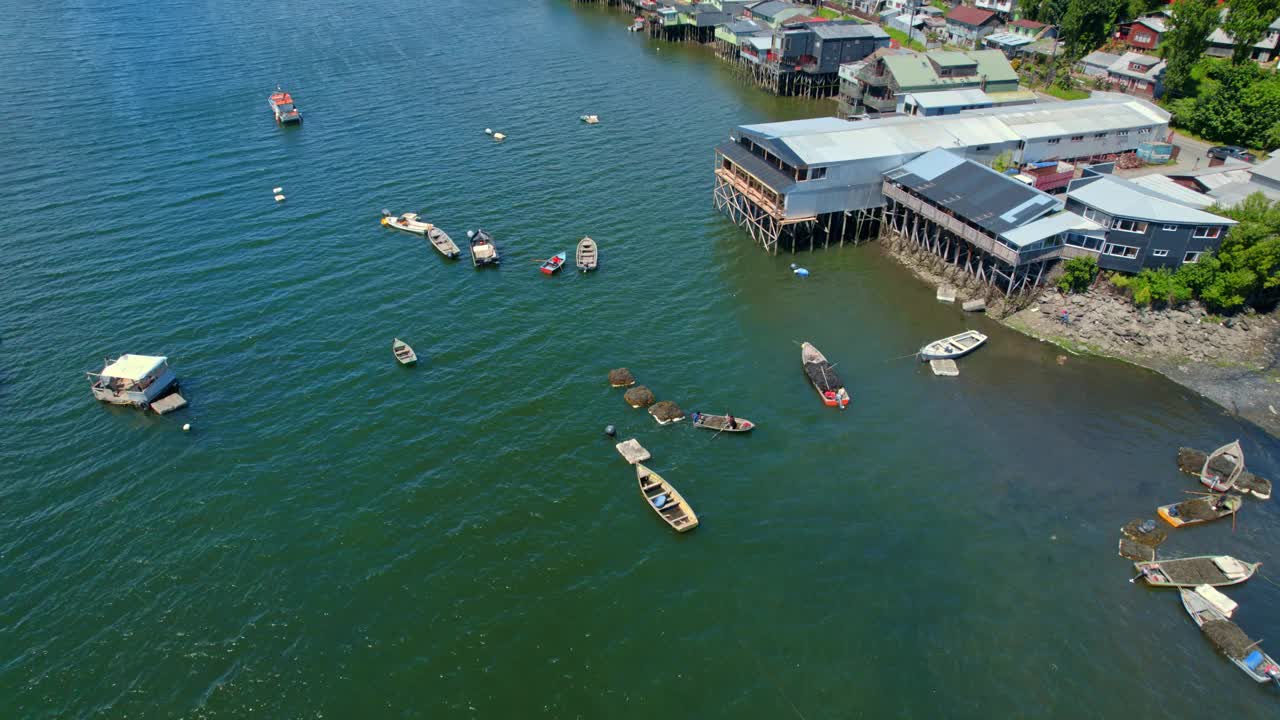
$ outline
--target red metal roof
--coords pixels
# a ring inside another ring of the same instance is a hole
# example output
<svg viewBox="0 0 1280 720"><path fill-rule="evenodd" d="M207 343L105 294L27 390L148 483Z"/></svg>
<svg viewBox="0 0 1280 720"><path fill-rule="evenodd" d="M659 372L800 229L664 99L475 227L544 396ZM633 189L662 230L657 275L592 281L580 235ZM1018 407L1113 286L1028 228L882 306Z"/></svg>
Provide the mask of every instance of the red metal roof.
<svg viewBox="0 0 1280 720"><path fill-rule="evenodd" d="M782 25L789 25L803 23L807 23L828 22L827 18L812 16L797 16L782 23Z"/></svg>
<svg viewBox="0 0 1280 720"><path fill-rule="evenodd" d="M980 26L995 17L996 13L970 6L961 5L954 8L946 15L948 21L952 21L976 27Z"/></svg>
<svg viewBox="0 0 1280 720"><path fill-rule="evenodd" d="M1045 24L1040 22L1028 19L1019 19L1008 24L1012 26L1023 27L1031 29L1039 29L1045 27Z"/></svg>

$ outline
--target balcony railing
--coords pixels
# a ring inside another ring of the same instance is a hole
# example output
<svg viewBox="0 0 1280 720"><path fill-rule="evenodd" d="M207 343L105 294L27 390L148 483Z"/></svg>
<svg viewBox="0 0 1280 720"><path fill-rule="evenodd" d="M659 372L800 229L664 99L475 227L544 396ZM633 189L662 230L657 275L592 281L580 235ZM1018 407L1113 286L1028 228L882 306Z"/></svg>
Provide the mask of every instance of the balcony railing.
<svg viewBox="0 0 1280 720"><path fill-rule="evenodd" d="M751 186L739 173L747 174L735 164L733 168L739 172L734 172L721 167L716 169L715 174L775 218L782 218L784 214L784 209L772 199Z"/></svg>
<svg viewBox="0 0 1280 720"><path fill-rule="evenodd" d="M858 72L856 76L859 80L870 86L877 87L883 87L888 86L892 78L891 74L885 73L877 73L873 70L865 68Z"/></svg>
<svg viewBox="0 0 1280 720"><path fill-rule="evenodd" d="M916 212L922 217L944 227L959 238L1015 267L1025 261L1015 250L997 242L984 232L978 230L959 219L912 195L886 180L883 184L884 195L901 203Z"/></svg>
<svg viewBox="0 0 1280 720"><path fill-rule="evenodd" d="M881 98L868 94L864 94L860 99L864 105L882 113L895 112L897 109L897 102L896 98Z"/></svg>

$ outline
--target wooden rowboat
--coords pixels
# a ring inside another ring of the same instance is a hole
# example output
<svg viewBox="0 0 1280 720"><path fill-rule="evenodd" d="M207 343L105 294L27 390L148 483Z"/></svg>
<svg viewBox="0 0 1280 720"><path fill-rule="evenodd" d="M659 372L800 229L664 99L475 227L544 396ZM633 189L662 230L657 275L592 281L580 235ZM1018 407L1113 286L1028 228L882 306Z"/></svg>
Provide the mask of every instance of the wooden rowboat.
<svg viewBox="0 0 1280 720"><path fill-rule="evenodd" d="M1216 587L1232 585L1244 582L1254 575L1261 563L1248 563L1229 556L1200 556L1176 559L1135 562L1134 567L1148 585L1156 587L1196 587L1202 585Z"/></svg>
<svg viewBox="0 0 1280 720"><path fill-rule="evenodd" d="M987 336L975 330L968 330L964 332L927 344L919 352L919 356L922 362L938 359L953 359L958 358L971 352L981 345L987 340Z"/></svg>
<svg viewBox="0 0 1280 720"><path fill-rule="evenodd" d="M416 363L417 359L416 353L409 345L398 338L395 338L392 345L393 353L398 361L402 365L411 365Z"/></svg>
<svg viewBox="0 0 1280 720"><path fill-rule="evenodd" d="M444 256L450 258L457 258L460 254L460 249L445 232L431 223L420 220L419 214L413 213L406 213L394 217L388 210L383 209L381 222L383 226L423 236Z"/></svg>
<svg viewBox="0 0 1280 720"><path fill-rule="evenodd" d="M850 399L840 377L832 364L828 362L824 355L808 342L804 342L801 346L802 352L802 364L807 377L822 399L825 405L845 409L849 403Z"/></svg>
<svg viewBox="0 0 1280 720"><path fill-rule="evenodd" d="M742 433L751 431L755 426L751 421L743 418L735 418L735 427L730 427L728 415L718 415L695 412L690 415L694 427L712 430L719 432Z"/></svg>
<svg viewBox="0 0 1280 720"><path fill-rule="evenodd" d="M1272 482L1268 479L1257 476L1246 468L1241 470L1233 485L1228 489L1233 492L1252 495L1259 500L1267 500L1271 498L1272 492ZM1205 481L1203 474L1209 454L1188 447L1179 447L1177 455L1177 463L1180 471L1199 477L1203 485ZM1215 480L1213 485L1219 485Z"/></svg>
<svg viewBox="0 0 1280 720"><path fill-rule="evenodd" d="M1225 492L1234 488L1244 469L1242 449L1238 439L1217 449L1207 456L1200 473L1201 483L1214 492Z"/></svg>
<svg viewBox="0 0 1280 720"><path fill-rule="evenodd" d="M1234 609L1235 603L1211 588L1202 586L1193 590L1181 588L1180 593L1183 606L1205 636L1234 664L1259 683L1273 681L1280 685L1280 664L1257 647L1261 641L1253 641L1233 622L1228 619L1230 615L1221 608L1225 605L1229 609Z"/></svg>
<svg viewBox="0 0 1280 720"><path fill-rule="evenodd" d="M641 494L651 509L674 530L681 533L689 531L699 524L698 518L690 506L678 492L660 476L638 461L635 465L637 478Z"/></svg>
<svg viewBox="0 0 1280 720"><path fill-rule="evenodd" d="M598 250L597 245L593 239L588 236L581 239L577 245L576 256L576 264L579 270L585 273L596 268L598 264Z"/></svg>
<svg viewBox="0 0 1280 720"><path fill-rule="evenodd" d="M558 271L564 264L567 257L566 253L561 252L544 261L540 267L540 271L544 274L551 275Z"/></svg>
<svg viewBox="0 0 1280 720"><path fill-rule="evenodd" d="M1244 502L1240 496L1212 495L1196 498L1173 504L1157 507L1157 514L1168 523L1175 527L1206 522L1219 519L1233 514L1239 510Z"/></svg>

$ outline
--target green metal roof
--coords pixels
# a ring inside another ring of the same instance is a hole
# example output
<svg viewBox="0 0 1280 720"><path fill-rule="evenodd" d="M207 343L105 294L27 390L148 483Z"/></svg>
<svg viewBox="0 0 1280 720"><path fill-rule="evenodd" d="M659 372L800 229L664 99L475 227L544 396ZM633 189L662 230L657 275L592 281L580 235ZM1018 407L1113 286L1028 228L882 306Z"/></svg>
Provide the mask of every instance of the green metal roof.
<svg viewBox="0 0 1280 720"><path fill-rule="evenodd" d="M986 76L987 83L1013 83L1016 88L1018 78L1005 56L997 49L967 52L935 51L923 54L886 55L882 60L901 91L910 91L931 88L945 88L978 86L982 75ZM939 78L929 58L938 60L940 66L949 67L977 64L977 75L946 78Z"/></svg>

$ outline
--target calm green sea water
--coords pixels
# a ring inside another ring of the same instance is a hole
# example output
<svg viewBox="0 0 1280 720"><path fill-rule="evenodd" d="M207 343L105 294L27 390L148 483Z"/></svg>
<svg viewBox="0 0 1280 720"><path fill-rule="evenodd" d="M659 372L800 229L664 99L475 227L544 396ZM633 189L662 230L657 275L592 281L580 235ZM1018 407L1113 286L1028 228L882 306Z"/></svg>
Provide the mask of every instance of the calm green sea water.
<svg viewBox="0 0 1280 720"><path fill-rule="evenodd" d="M0 247L5 255L0 301L0 718L652 718L926 718L1187 716L1214 703L1220 717L1274 717L1276 697L1215 655L1170 594L1128 585L1129 566L1115 556L1116 528L1195 487L1172 463L1179 443L1205 448L1241 436L1254 471L1280 480L1280 445L1151 372L1077 357L1059 367L1053 349L932 300L932 293L868 246L801 255L813 277L800 282L711 209L711 149L735 123L819 115L831 106L774 100L739 84L709 54L624 33L625 16L551 0L531 2L75 3L14 6L0 27ZM123 351L170 355L191 408L163 419L94 403L80 373ZM632 474L600 432L610 422L652 449L654 463L696 505L703 526L685 537L668 532L640 502ZM656 425L603 382L609 368L623 365L685 409L729 410L761 425L745 438ZM1168 553L1228 552L1280 568L1276 503L1249 502L1238 522L1176 532ZM455 236L483 224L505 251L501 270L477 272L377 223L379 208L421 211ZM956 379L936 378L903 354L969 325L993 336ZM843 415L822 407L800 371L796 341L809 339L840 364L855 400ZM1230 593L1253 636L1280 639L1279 589L1259 578ZM601 242L599 273L542 278L533 263L587 234ZM302 129L277 129L264 100L277 81L293 91L306 119ZM418 348L418 368L397 368L388 348L395 335Z"/></svg>

